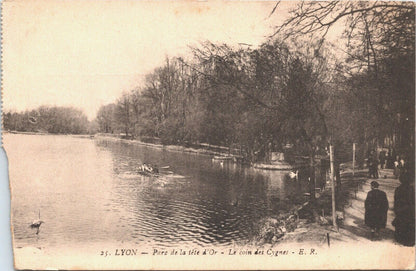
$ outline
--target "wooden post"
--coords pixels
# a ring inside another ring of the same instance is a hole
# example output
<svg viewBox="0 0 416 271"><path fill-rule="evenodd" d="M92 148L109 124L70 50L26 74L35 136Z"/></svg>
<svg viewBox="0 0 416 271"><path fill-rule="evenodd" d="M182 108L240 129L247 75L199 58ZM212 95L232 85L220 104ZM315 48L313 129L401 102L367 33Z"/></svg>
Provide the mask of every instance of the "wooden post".
<svg viewBox="0 0 416 271"><path fill-rule="evenodd" d="M357 144L353 143L353 154L352 169L352 175L354 178L355 164L355 157L356 145Z"/></svg>
<svg viewBox="0 0 416 271"><path fill-rule="evenodd" d="M334 146L330 145L330 161L331 179L332 197L332 215L333 225L336 229L338 231L337 223L336 218L336 214L335 195L335 189L334 170L334 162L333 151L333 147Z"/></svg>
<svg viewBox="0 0 416 271"><path fill-rule="evenodd" d="M329 248L330 246L330 236L328 231L326 235L327 235L327 239L326 237L327 240L327 244Z"/></svg>

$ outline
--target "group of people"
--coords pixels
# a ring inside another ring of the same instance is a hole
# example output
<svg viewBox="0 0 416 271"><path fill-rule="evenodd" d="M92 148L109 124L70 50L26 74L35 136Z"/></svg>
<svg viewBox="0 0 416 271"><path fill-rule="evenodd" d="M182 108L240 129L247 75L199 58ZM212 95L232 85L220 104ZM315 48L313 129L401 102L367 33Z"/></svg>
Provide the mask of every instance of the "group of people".
<svg viewBox="0 0 416 271"><path fill-rule="evenodd" d="M378 158L380 162L380 168L382 169L386 168L390 169L394 169L396 161L397 162L399 162L404 159L395 153L397 152L393 149L392 151L391 149L387 151L383 150L380 151Z"/></svg>
<svg viewBox="0 0 416 271"><path fill-rule="evenodd" d="M378 172L378 168L379 160L378 160L376 155L374 151L371 151L369 156L367 160L368 170L369 168L369 177L372 178L378 178L379 176Z"/></svg>
<svg viewBox="0 0 416 271"><path fill-rule="evenodd" d="M415 246L415 209L414 170L402 167L399 177L400 186L396 188L394 195L394 209L395 217L392 224L395 228L395 238L397 242L406 246ZM380 229L385 228L387 221L387 213L389 206L386 193L378 188L380 184L376 181L371 181L371 189L368 193L365 202L365 223L371 230L371 238L374 239L378 238Z"/></svg>
<svg viewBox="0 0 416 271"><path fill-rule="evenodd" d="M380 169L394 169L394 175L396 179L400 176L400 171L404 168L405 164L404 158L398 155L395 155L395 152L390 150L385 152L384 150L380 151L379 155L377 157L377 152L372 149L369 153L367 160L367 164L369 171L369 178L379 178L379 172L378 170L380 165Z"/></svg>

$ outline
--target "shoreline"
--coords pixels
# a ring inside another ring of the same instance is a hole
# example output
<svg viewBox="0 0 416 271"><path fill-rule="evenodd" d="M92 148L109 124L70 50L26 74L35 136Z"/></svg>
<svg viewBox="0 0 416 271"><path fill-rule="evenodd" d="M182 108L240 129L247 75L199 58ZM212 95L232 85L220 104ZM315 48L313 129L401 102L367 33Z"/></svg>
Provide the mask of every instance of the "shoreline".
<svg viewBox="0 0 416 271"><path fill-rule="evenodd" d="M148 143L135 139L127 139L121 138L116 135L104 134L100 133L92 134L56 134L40 132L33 132L11 131L3 131L3 134L11 134L34 135L44 135L69 136L77 138L103 139L122 142L149 147L160 149L165 149L171 151L185 152L192 153L207 155L217 155L221 157L225 157L240 158L240 156L223 152L214 151L201 148L197 149L198 148L186 147L178 145L167 145L152 143Z"/></svg>
<svg viewBox="0 0 416 271"><path fill-rule="evenodd" d="M303 164L295 165L289 163L285 161L274 163L259 162L253 163L245 162L242 156L230 153L227 147L211 145L204 143L199 144L200 148L191 147L187 147L179 145L168 145L144 142L137 139L124 139L116 135L99 133L93 134L55 134L38 132L3 131L3 134L12 134L35 135L60 135L69 136L77 138L103 139L121 142L143 146L171 151L204 155L213 156L213 159L217 161L230 161L241 164L247 165L253 168L264 170L280 170L284 171L296 169L303 167ZM225 151L215 151L208 148L221 149Z"/></svg>
<svg viewBox="0 0 416 271"><path fill-rule="evenodd" d="M394 238L394 228L391 223L395 216L393 211L394 201L393 197L395 187L399 186L398 181L393 175L393 170L389 169L380 170L383 176L377 180L380 184L381 189L387 193L389 204L388 216L386 227L380 231L380 239L372 241L370 230L364 223L364 203L367 193L370 189L370 182L375 179L368 178L368 169L354 171L356 175L352 176L352 168L347 166L341 174L341 188L338 194L337 206L338 230L332 224L332 212L326 212L322 215L319 211L324 209L331 210L331 189L326 189L318 199L316 204L311 211L309 219L298 219L297 227L291 232L286 233L283 237L272 244L277 246L289 243L296 242L302 243L306 241L314 244L320 246L346 245L352 243L358 243L366 245L383 246L388 247L391 249L404 248L406 247L396 242ZM414 246L409 248L414 250Z"/></svg>
<svg viewBox="0 0 416 271"><path fill-rule="evenodd" d="M127 143L144 146L153 148L179 152L190 153L200 154L205 155L212 155L222 157L240 158L239 156L223 152L213 151L208 149L187 147L178 145L167 145L152 143L148 143L135 139L125 139L114 136L99 134L97 134L93 137L96 139L105 139L109 140L122 142Z"/></svg>

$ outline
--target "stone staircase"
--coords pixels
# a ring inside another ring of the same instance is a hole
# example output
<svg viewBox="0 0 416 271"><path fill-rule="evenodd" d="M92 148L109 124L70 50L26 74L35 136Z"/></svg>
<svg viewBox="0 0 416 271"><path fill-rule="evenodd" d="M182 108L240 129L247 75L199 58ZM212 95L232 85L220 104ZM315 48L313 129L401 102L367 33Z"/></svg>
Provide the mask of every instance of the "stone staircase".
<svg viewBox="0 0 416 271"><path fill-rule="evenodd" d="M369 230L364 223L364 214L365 210L364 203L368 193L371 189L370 185L371 181L376 180L379 184L379 189L386 193L389 204L389 208L387 216L387 221L386 228L381 233L383 239L394 239L394 227L392 226L392 222L395 216L393 211L394 205L394 191L400 185L399 180L394 178L392 169L383 169L379 170L380 178L376 179L372 179L366 178L365 182L358 185L356 192L352 194L350 201L344 209L344 228L348 228L365 237L369 237Z"/></svg>

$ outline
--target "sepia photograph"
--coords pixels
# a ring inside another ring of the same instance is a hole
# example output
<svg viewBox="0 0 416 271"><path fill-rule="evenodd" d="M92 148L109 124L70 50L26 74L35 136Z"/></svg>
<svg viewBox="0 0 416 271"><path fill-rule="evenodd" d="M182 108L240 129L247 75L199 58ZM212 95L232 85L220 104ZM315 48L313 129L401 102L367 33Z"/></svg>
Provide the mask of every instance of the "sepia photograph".
<svg viewBox="0 0 416 271"><path fill-rule="evenodd" d="M14 268L36 270L206 270L415 269L415 1L193 1L3 0L2 5L2 109L2 148L6 152L10 191L10 223Z"/></svg>

